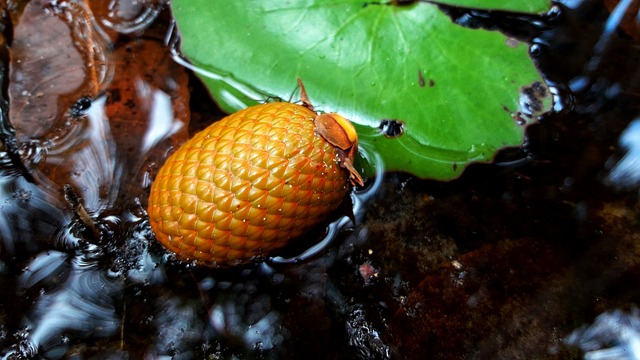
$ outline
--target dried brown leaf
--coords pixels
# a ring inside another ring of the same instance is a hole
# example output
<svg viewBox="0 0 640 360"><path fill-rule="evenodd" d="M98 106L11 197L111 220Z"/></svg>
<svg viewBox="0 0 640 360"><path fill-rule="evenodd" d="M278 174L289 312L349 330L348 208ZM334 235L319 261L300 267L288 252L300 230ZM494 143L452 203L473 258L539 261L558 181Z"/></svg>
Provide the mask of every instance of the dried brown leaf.
<svg viewBox="0 0 640 360"><path fill-rule="evenodd" d="M150 182L155 164L162 162L169 149L186 140L189 118L188 76L185 69L173 62L168 48L163 44L161 35L167 31L157 26L141 37L114 36L114 42L109 44L102 38L95 40L104 32L95 27L93 15L88 5L71 2L51 2L36 0L26 6L18 24L12 50L11 119L21 142L32 141L25 148L31 161L32 173L43 190L61 199L63 185L71 184L82 199L84 206L90 214L97 214L140 198ZM96 56L106 54L105 48L113 48L108 59L97 61Z"/></svg>
<svg viewBox="0 0 640 360"><path fill-rule="evenodd" d="M100 89L100 82L105 76L106 71L101 44L101 40L92 25L91 16L86 5L82 3L66 2L57 3L45 0L33 0L26 5L14 28L13 39L10 52L11 57L9 79L10 118L19 142L42 137L54 129L62 127L68 116L68 111L81 96L95 97Z"/></svg>

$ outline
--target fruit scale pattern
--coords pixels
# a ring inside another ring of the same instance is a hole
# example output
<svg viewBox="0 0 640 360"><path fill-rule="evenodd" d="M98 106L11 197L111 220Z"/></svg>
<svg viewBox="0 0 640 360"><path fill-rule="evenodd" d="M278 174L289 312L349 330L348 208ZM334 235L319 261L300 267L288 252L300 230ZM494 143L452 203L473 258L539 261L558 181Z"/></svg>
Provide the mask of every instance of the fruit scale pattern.
<svg viewBox="0 0 640 360"><path fill-rule="evenodd" d="M197 134L169 157L159 172L151 188L148 211L151 225L158 240L181 260L217 267L226 267L247 263L287 244L304 233L324 219L342 203L349 188L350 173L341 162L340 150L318 134L314 121L318 116L310 105L306 106L283 102L253 106L222 119Z"/></svg>

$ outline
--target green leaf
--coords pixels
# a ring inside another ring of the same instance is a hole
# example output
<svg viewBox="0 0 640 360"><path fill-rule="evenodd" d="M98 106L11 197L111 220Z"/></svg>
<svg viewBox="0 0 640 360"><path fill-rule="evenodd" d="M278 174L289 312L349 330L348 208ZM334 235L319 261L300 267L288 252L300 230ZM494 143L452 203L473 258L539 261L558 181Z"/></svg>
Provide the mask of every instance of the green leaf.
<svg viewBox="0 0 640 360"><path fill-rule="evenodd" d="M362 148L380 153L386 170L406 171L425 178L448 179L457 177L468 163L491 160L497 150L506 146L520 146L524 138L524 124L535 120L537 114L549 109L548 97L541 106L535 106L537 113L518 117L521 88L544 83L528 55L528 46L494 32L464 28L456 25L434 5L425 3L399 6L350 0L231 1L223 0L172 0L172 7L181 35L181 50L196 67L214 98L228 113L261 102L270 96L288 99L295 94L297 76L302 78L310 98L317 110L337 112L355 122ZM404 134L394 138L383 137L378 128L385 118L404 123Z"/></svg>
<svg viewBox="0 0 640 360"><path fill-rule="evenodd" d="M476 0L434 0L433 3L443 4L446 5L466 8L490 10L497 10L514 12L538 14L548 11L551 5L551 0L484 0L480 1Z"/></svg>

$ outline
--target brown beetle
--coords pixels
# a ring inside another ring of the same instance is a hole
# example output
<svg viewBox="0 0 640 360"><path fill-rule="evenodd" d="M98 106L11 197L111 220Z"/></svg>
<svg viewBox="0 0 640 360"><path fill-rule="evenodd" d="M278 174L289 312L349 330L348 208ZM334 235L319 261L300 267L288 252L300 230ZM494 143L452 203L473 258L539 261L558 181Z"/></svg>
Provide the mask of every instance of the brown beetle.
<svg viewBox="0 0 640 360"><path fill-rule="evenodd" d="M356 131L352 123L337 113L325 113L323 114L318 114L314 120L316 127L316 131L319 135L336 148L339 158L340 166L346 169L350 174L350 182L354 185L364 186L362 177L354 167L353 162L358 150L358 139ZM300 89L300 97L303 105L313 111L315 111L313 106L310 101L301 79L297 78Z"/></svg>

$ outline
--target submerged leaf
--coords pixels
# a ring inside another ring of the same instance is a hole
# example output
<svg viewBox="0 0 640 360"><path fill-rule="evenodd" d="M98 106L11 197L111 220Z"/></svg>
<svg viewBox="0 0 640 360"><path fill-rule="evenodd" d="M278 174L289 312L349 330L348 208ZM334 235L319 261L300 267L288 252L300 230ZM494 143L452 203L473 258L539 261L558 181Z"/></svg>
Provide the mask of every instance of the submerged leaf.
<svg viewBox="0 0 640 360"><path fill-rule="evenodd" d="M10 118L20 142L40 137L57 127L62 127L67 118L66 113L81 96L92 97L98 93L106 71L100 36L86 19L91 16L82 2L65 6L54 4L44 0L34 0L26 4L15 26L11 48L10 80L8 89L10 101Z"/></svg>
<svg viewBox="0 0 640 360"><path fill-rule="evenodd" d="M108 1L64 4L49 1L35 0L26 5L18 21L11 50L12 62L12 76L8 91L11 95L11 122L15 128L30 170L39 186L53 198L60 198L64 184L70 184L76 189L84 207L93 215L107 208L132 203L148 186L156 165L163 162L169 149L186 140L189 117L188 73L171 59L169 50L163 43L166 27L146 30L144 38L133 40L124 37L113 43L103 32L92 26L93 11L104 15L109 5ZM111 36L115 38L119 35L113 30Z"/></svg>
<svg viewBox="0 0 640 360"><path fill-rule="evenodd" d="M213 96L226 111L232 112L265 100L269 97L291 98L295 90L295 78L301 76L316 109L338 113L355 122L362 148L379 152L387 170L406 171L422 177L450 179L459 175L464 165L476 161L489 161L500 147L521 145L524 138L524 126L549 108L548 92L528 53L528 46L496 32L468 29L456 25L433 4L417 3L405 6L350 0L299 0L271 3L255 0L244 2L189 0L174 0L171 5L181 33L181 50L196 67ZM536 89L536 114L528 114L520 105L532 99L529 90L521 102L520 91L525 88ZM390 124L395 124L395 137L388 137L380 131Z"/></svg>

